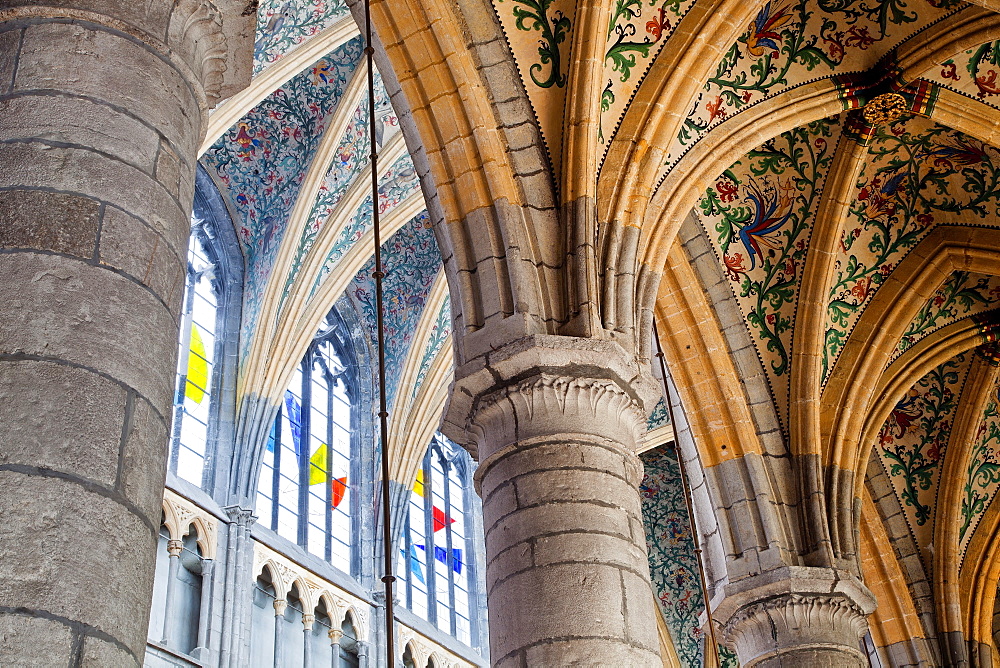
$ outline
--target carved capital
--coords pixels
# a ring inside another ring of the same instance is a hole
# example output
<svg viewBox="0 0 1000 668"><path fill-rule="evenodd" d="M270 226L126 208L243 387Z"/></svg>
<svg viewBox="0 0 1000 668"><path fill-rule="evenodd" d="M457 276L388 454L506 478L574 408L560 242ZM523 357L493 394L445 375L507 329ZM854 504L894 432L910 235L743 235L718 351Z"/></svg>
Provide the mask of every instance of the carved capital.
<svg viewBox="0 0 1000 668"><path fill-rule="evenodd" d="M535 335L523 338L458 370L442 427L445 434L468 449L481 461L507 445L535 438L575 434L613 441L630 450L635 448L644 432L646 416L660 396L659 390L646 369L614 342L568 337Z"/></svg>
<svg viewBox="0 0 1000 668"><path fill-rule="evenodd" d="M230 523L235 524L241 527L249 528L258 519L253 514L252 510L239 506L236 505L232 506L228 506L223 509L229 519Z"/></svg>
<svg viewBox="0 0 1000 668"><path fill-rule="evenodd" d="M734 588L743 590L728 595L716 612L726 644L735 649L742 666L752 666L784 654L793 662L804 656L823 654L837 657L837 665L866 665L866 658L860 649L859 640L867 629L867 616L875 607L874 599L865 587L850 575L819 568L793 568L780 569L749 578L745 589L739 582Z"/></svg>
<svg viewBox="0 0 1000 668"><path fill-rule="evenodd" d="M183 549L183 544L181 540L173 539L167 540L167 552L170 557L179 557Z"/></svg>
<svg viewBox="0 0 1000 668"><path fill-rule="evenodd" d="M275 616L283 615L287 607L287 601L284 599L275 599L272 604L275 612Z"/></svg>
<svg viewBox="0 0 1000 668"><path fill-rule="evenodd" d="M315 615L308 613L304 613L302 617L302 621L303 625L305 631L312 631L315 621Z"/></svg>
<svg viewBox="0 0 1000 668"><path fill-rule="evenodd" d="M203 87L209 107L245 88L251 78L257 0L178 0L171 15L168 31L168 46L181 53Z"/></svg>
<svg viewBox="0 0 1000 668"><path fill-rule="evenodd" d="M331 628L328 632L328 636L330 640L331 644L336 645L340 643L344 635L342 630L337 628Z"/></svg>
<svg viewBox="0 0 1000 668"><path fill-rule="evenodd" d="M125 2L109 2L103 3L62 1L58 3L46 3L29 0L15 0L0 7L0 21L20 19L69 19L101 25L139 40L169 59L194 88L205 113L221 100L231 96L249 85L252 71L258 0L161 0L143 3Z"/></svg>

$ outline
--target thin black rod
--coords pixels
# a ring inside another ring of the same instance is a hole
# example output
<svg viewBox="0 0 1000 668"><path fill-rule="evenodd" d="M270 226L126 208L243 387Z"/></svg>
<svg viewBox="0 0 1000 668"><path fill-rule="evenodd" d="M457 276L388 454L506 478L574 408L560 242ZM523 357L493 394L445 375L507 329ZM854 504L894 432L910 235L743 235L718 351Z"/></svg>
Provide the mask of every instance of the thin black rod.
<svg viewBox="0 0 1000 668"><path fill-rule="evenodd" d="M700 544L700 534L697 527L693 510L693 500L678 442L677 425L675 418L663 353L656 323L654 317L653 322L653 332L657 350L656 356L659 361L666 405L673 433L673 447L677 460L680 473L685 502L692 527L692 534L698 566L700 582L705 608L712 652L716 660L715 666L721 666L721 661L707 584L707 580L702 550Z"/></svg>
<svg viewBox="0 0 1000 668"><path fill-rule="evenodd" d="M378 177L375 123L376 123L374 75L374 51L373 47L370 0L364 0L368 94L372 216L375 269L373 275L375 281L377 332L377 350L379 369L379 405L381 464L381 504L382 508L383 574L380 580L384 583L385 597L385 619L387 668L394 668L394 636L393 585L395 578L392 574L392 545L388 450L387 442L388 420L386 389L383 289L384 274L381 253L381 240L378 201Z"/></svg>

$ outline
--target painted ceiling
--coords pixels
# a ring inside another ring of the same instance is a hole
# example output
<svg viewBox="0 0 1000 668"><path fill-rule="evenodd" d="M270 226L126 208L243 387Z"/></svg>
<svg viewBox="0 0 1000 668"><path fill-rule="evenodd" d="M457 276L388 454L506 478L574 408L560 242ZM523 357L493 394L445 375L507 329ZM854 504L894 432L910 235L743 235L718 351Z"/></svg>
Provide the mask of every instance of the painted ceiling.
<svg viewBox="0 0 1000 668"><path fill-rule="evenodd" d="M945 550L963 557L979 523L1000 488L1000 382L990 389L984 405L973 407L972 443L964 444L952 435L960 405L976 394L977 388L967 383L972 365L985 359L978 351L971 350L959 354L933 369L915 383L897 402L879 432L873 453L888 476L898 499L910 533L918 548L926 573L932 572L934 551ZM958 544L953 546L935 545L935 529L946 488L958 487L959 511ZM946 461L959 456L957 479L952 480L941 479Z"/></svg>
<svg viewBox="0 0 1000 668"><path fill-rule="evenodd" d="M766 374L782 427L788 429L789 389L801 279L809 252L812 229L827 187L835 193L845 190L843 184L827 184L825 179L836 154L856 139L845 134L848 112L785 133L751 150L716 179L694 211L731 287ZM929 232L939 225L990 227L1000 226L1000 150L918 115L908 115L874 130L862 158L856 181L848 190L851 202L840 228L826 308L822 358L824 383L862 313L893 270ZM1000 277L957 272L937 290L906 330L890 362L921 339L957 321L1000 307Z"/></svg>
<svg viewBox="0 0 1000 668"><path fill-rule="evenodd" d="M364 80L363 38L357 35L298 73L291 73L205 152L201 161L212 172L236 214L235 222L246 264L240 362L245 365L260 326L259 319L266 299L278 298L274 324L289 316L290 295L305 294L305 303L322 297L330 306L346 292L374 348L374 312L371 249L355 247L370 236L372 216L368 136L368 98ZM419 355L427 368L441 352L450 332L450 311L423 312L428 293L441 268L440 256L421 201L407 221L391 222L398 206L420 196L417 175L399 134L399 124L379 74L375 79L376 143L383 156L378 185L378 212L395 232L383 241L388 369L396 382L408 355ZM344 2L267 0L260 3L254 75L279 65L285 55L350 15ZM340 294L327 295L320 289L328 278L352 271ZM436 319L428 340L413 341L423 317ZM302 191L308 173L318 171L322 175L317 188ZM338 272L338 266L345 257L356 257L360 251L362 261ZM391 401L397 390L394 383L388 388ZM300 299L294 306L307 311ZM426 367L413 392L426 375Z"/></svg>
<svg viewBox="0 0 1000 668"><path fill-rule="evenodd" d="M699 624L699 617L704 610L704 598L701 587L690 518L686 504L676 455L672 447L662 446L641 454L645 474L640 486L643 520L645 526L651 579L661 614L671 635L680 664L686 666L703 666L704 634ZM738 664L735 655L720 645L720 651L723 668L735 668Z"/></svg>
<svg viewBox="0 0 1000 668"><path fill-rule="evenodd" d="M842 118L837 117L816 122L781 135L752 150L722 174L699 202L696 211L704 233L709 240L728 279L762 363L783 424L787 426L791 356L794 340L799 284L809 248L809 241L828 172L842 134Z"/></svg>
<svg viewBox="0 0 1000 668"><path fill-rule="evenodd" d="M256 76L301 44L348 15L349 11L346 3L341 0L310 0L310 2L301 2L294 0L260 0L258 7L258 22L254 52L254 75Z"/></svg>

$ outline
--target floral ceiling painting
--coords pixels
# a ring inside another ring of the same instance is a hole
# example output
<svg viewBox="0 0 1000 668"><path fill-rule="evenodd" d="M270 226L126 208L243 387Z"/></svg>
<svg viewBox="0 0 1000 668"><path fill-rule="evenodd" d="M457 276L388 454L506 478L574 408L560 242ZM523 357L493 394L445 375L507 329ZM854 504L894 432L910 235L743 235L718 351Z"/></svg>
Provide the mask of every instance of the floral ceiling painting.
<svg viewBox="0 0 1000 668"><path fill-rule="evenodd" d="M940 477L955 416L974 355L968 352L958 355L933 369L917 381L895 405L879 432L875 451L892 484L904 513L909 530L919 548L924 567L929 573L932 566L932 547Z"/></svg>
<svg viewBox="0 0 1000 668"><path fill-rule="evenodd" d="M258 75L304 42L348 15L348 5L342 0L313 0L305 3L292 0L260 0L258 7L258 20L254 52L254 76Z"/></svg>
<svg viewBox="0 0 1000 668"><path fill-rule="evenodd" d="M823 353L823 378L828 378L847 338L876 292L895 268L931 230L940 225L964 225L994 227L1000 224L1000 150L920 116L906 116L877 129L858 177L856 191L841 238L836 258L834 279L830 289ZM959 301L956 313L964 307Z"/></svg>
<svg viewBox="0 0 1000 668"><path fill-rule="evenodd" d="M835 116L783 134L755 148L724 172L699 202L696 210L700 224L724 270L762 363L782 422L787 427L792 350L794 342L799 282L807 257L812 229L827 175L842 133L842 120Z"/></svg>

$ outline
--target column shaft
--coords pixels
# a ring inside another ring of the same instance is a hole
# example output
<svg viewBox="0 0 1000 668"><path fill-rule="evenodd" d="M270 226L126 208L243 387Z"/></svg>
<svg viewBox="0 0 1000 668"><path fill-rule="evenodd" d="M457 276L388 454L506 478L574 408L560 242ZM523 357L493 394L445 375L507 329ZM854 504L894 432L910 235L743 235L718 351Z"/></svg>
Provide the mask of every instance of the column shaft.
<svg viewBox="0 0 1000 668"><path fill-rule="evenodd" d="M457 382L445 424L446 434L468 444L470 434L481 463L475 477L482 497L487 558L486 569L491 659L494 666L553 665L660 666L659 648L638 490L643 468L634 452L646 421L642 406L656 389L639 374L618 346L564 337L533 337L517 343L509 356L502 349L490 358L490 366ZM474 397L465 407L458 402L464 397Z"/></svg>
<svg viewBox="0 0 1000 668"><path fill-rule="evenodd" d="M11 0L0 4L0 281L0 583L0 628L4 665L140 665L146 640L161 503L196 150L204 114L220 87L226 56L219 5L200 0L76 1L42 2Z"/></svg>

